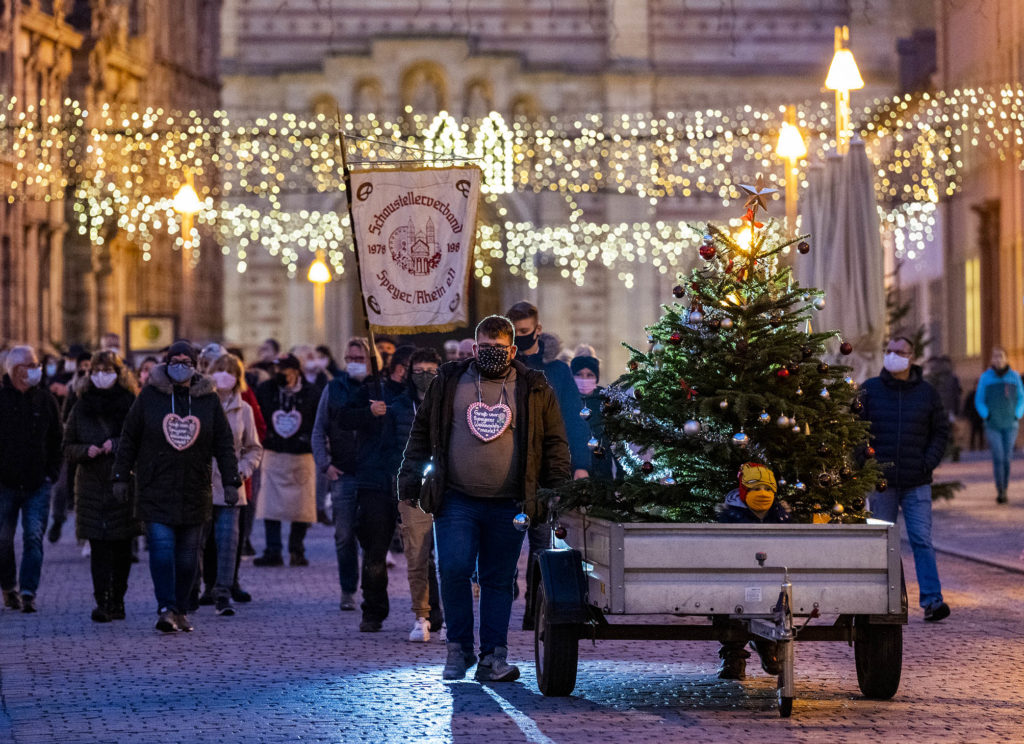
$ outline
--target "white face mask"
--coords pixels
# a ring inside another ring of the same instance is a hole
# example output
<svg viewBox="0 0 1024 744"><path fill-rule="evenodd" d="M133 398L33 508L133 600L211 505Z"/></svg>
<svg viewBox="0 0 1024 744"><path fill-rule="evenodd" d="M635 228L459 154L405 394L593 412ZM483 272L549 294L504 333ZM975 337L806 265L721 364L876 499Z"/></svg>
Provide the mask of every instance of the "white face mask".
<svg viewBox="0 0 1024 744"><path fill-rule="evenodd" d="M883 362L884 368L891 373L896 374L902 373L908 369L910 365L910 359L893 352L887 352L884 357Z"/></svg>
<svg viewBox="0 0 1024 744"><path fill-rule="evenodd" d="M90 374L90 379L95 387L99 389L108 389L113 386L117 379L117 373L112 371L97 371Z"/></svg>
<svg viewBox="0 0 1024 744"><path fill-rule="evenodd" d="M74 374L77 370L77 365L76 361L68 359L64 361L63 368L64 372L70 374Z"/></svg>
<svg viewBox="0 0 1024 744"><path fill-rule="evenodd" d="M229 372L225 371L218 371L211 374L211 376L218 390L225 391L233 390L237 382L237 377Z"/></svg>
<svg viewBox="0 0 1024 744"><path fill-rule="evenodd" d="M309 360L303 363L303 368L306 373L315 375L319 371L320 367L316 360Z"/></svg>
<svg viewBox="0 0 1024 744"><path fill-rule="evenodd" d="M46 375L51 378L55 376L58 370L58 365L55 363L48 363L46 366Z"/></svg>
<svg viewBox="0 0 1024 744"><path fill-rule="evenodd" d="M367 374L367 365L364 363L349 362L346 366L346 371L349 376L358 381L364 379Z"/></svg>
<svg viewBox="0 0 1024 744"><path fill-rule="evenodd" d="M28 386L33 387L39 384L42 380L43 370L38 367L26 369L27 381Z"/></svg>

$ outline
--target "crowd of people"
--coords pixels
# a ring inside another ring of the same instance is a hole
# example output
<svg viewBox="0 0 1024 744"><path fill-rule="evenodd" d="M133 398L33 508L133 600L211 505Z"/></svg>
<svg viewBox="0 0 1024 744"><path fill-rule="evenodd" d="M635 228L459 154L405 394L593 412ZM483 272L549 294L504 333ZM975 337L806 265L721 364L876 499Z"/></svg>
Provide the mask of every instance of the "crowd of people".
<svg viewBox="0 0 1024 744"><path fill-rule="evenodd" d="M544 333L538 308L524 301L479 323L473 338L446 340L442 351L402 344L387 336L348 339L340 364L327 346L301 345L286 351L272 338L260 345L257 359L246 367L241 349L178 340L159 355L125 360L117 334L107 334L94 354L75 345L59 358L22 345L0 351L0 587L5 609L37 612L44 541L59 542L69 511L75 514L75 533L90 561L95 604L90 617L100 623L123 619L130 571L146 546L160 632L193 631L189 614L206 604L225 618L253 597L240 584L239 568L248 556L256 569L308 566L304 540L313 523L330 524L334 531L341 612L361 611L359 631L377 632L389 617L388 570L396 543L405 554L413 617L408 640L422 643L441 633L447 643L446 679L461 679L475 663L479 681L509 681L520 675L506 654L511 608L521 589L516 569L525 538L530 556L547 547L551 539L538 489L560 485L571 478L615 478L616 463L602 429L601 363L589 345L564 353L557 337ZM890 488L868 500L874 513L891 520L904 512L927 620L947 617L931 544L929 483L946 450L951 420L944 397L959 398L959 384L928 383L914 361L913 343L897 335L888 346L882 375L866 382L862 399L880 461L896 463L886 471ZM998 348L969 401L981 418L992 450L998 502L1006 503L1009 464L1024 404L1024 384ZM538 578L527 561L523 629L532 629ZM742 675L743 649L723 648L723 674ZM251 537L255 519L264 521L264 551L257 556ZM19 519L24 533L20 567L15 562L14 538ZM474 642L474 591L479 595L479 645Z"/></svg>
<svg viewBox="0 0 1024 744"><path fill-rule="evenodd" d="M566 356L557 337L543 333L537 308L524 302L481 322L473 338L446 340L442 350L405 345L387 336L349 338L339 363L328 346L300 345L287 350L268 338L248 366L240 349L180 340L158 354L126 359L117 334L106 334L95 353L78 344L57 356L22 345L0 350L0 587L6 609L37 612L45 540L59 542L68 517L91 568L95 604L90 618L99 624L123 619L131 567L146 551L155 598L157 631L193 631L191 615L203 604L228 618L253 597L240 584L239 570L251 556L253 571L284 565L306 567L306 532L317 522L334 526L341 612L361 611L360 632L378 632L389 617L388 570L396 547L405 554L413 616L409 641L424 642L441 633L450 648L444 677L460 679L477 659L474 647L473 591L480 596L481 624L477 678L498 681L517 678L519 670L507 661L507 636L512 603L520 591L516 569L525 535L512 525L517 513L528 514L531 554L550 544L536 490L590 474L594 438L601 439L600 416L580 417L583 407L597 411L599 362L590 346ZM530 571L524 585L529 628L537 580ZM254 521L263 520L263 551L258 556L252 545ZM20 566L15 562L14 537L20 519L23 543ZM493 431L494 419L474 415L495 410L507 412Z"/></svg>

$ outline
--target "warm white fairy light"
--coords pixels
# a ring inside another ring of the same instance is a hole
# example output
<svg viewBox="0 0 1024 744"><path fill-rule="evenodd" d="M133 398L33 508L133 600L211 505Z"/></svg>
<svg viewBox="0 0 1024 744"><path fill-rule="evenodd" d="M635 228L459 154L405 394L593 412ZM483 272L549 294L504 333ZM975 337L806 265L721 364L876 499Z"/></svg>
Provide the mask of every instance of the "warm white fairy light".
<svg viewBox="0 0 1024 744"><path fill-rule="evenodd" d="M0 150L9 154L2 178L6 199L60 199L70 186L80 233L100 245L115 227L124 231L148 259L163 234L179 247L185 242L169 200L191 170L203 205L194 222L193 247L213 235L244 272L255 250L271 252L293 273L321 248L336 271L342 271L350 243L344 213L336 125L331 117L273 113L248 123L233 122L221 111L210 116L153 109L133 112L106 105L91 115L71 100L52 106L0 99ZM404 145L477 159L484 175L483 193L494 205L500 222L481 227L474 270L480 280L489 282L495 267L503 264L535 285L538 254L570 280L580 284L589 266L602 263L630 284L637 263L649 263L664 273L692 252L692 242L675 223L595 224L581 219L582 211L571 204L569 224L549 227L506 221L499 195L515 190L566 194L619 193L641 196L651 204L670 197L712 196L728 207L741 197L734 180L761 171L772 181L783 173L774 149L783 109L744 107L656 115L631 114L507 122L496 112L478 122L410 113L397 122L346 115L341 122L343 133L366 139L348 140L358 159L379 160L425 157ZM1014 85L1001 88L974 88L877 100L857 113L876 172L876 187L886 228L893 230L898 255L915 258L930 238L937 202L958 190L960 173L991 159L1022 163L1024 88ZM807 135L811 160L833 144L831 102L822 100L798 106L797 124ZM294 199L319 206L319 211L297 212Z"/></svg>

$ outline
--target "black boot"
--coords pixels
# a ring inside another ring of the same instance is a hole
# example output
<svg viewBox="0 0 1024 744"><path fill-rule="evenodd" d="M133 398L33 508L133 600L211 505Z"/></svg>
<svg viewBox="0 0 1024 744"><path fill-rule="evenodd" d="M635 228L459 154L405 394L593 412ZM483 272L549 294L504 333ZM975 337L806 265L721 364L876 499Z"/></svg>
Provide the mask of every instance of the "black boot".
<svg viewBox="0 0 1024 744"><path fill-rule="evenodd" d="M724 641L718 654L722 660L718 672L718 678L729 680L745 680L745 670L746 660L749 656L742 642Z"/></svg>

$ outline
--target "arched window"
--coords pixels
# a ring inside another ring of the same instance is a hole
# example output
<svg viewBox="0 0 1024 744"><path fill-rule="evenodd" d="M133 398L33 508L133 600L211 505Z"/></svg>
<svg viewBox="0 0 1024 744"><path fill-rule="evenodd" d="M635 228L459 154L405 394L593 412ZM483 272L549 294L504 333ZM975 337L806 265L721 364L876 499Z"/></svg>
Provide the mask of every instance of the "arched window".
<svg viewBox="0 0 1024 744"><path fill-rule="evenodd" d="M480 78L475 78L466 85L464 96L464 114L466 118L477 121L481 120L488 116L493 109L493 90L490 82Z"/></svg>
<svg viewBox="0 0 1024 744"><path fill-rule="evenodd" d="M408 68L403 75L401 81L401 96L403 111L432 116L448 109L447 83L442 68L434 62L420 62Z"/></svg>
<svg viewBox="0 0 1024 744"><path fill-rule="evenodd" d="M513 98L510 109L513 119L521 119L529 121L534 121L540 117L540 108L534 96L527 94L520 94Z"/></svg>
<svg viewBox="0 0 1024 744"><path fill-rule="evenodd" d="M513 139L511 131L500 114L493 112L483 120L477 132L473 148L474 156L480 158L483 175L481 190L487 193L510 193L513 189Z"/></svg>
<svg viewBox="0 0 1024 744"><path fill-rule="evenodd" d="M353 93L353 112L358 118L370 114L381 114L384 98L381 83L375 78L362 78L356 82Z"/></svg>
<svg viewBox="0 0 1024 744"><path fill-rule="evenodd" d="M329 94L323 93L314 97L310 106L312 114L316 117L322 117L327 120L333 120L337 117L339 109L337 99Z"/></svg>

